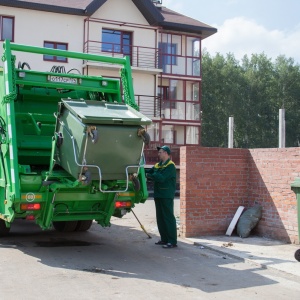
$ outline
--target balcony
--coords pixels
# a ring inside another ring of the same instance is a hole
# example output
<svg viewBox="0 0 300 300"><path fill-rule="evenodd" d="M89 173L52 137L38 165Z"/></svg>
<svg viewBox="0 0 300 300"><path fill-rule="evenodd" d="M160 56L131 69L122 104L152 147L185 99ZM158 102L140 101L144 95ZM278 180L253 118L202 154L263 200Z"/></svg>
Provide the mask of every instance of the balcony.
<svg viewBox="0 0 300 300"><path fill-rule="evenodd" d="M161 116L161 102L159 97L152 96L146 95L135 95L135 101L139 107L140 112L150 118L160 118Z"/></svg>
<svg viewBox="0 0 300 300"><path fill-rule="evenodd" d="M126 56L130 56L131 65L133 68L142 69L144 73L146 71L152 72L157 74L163 71L159 67L159 48L154 48L139 46L126 46L126 52L125 49L121 49L120 44L104 43L96 41L89 40L84 43L84 50L83 48L84 53L95 54L112 57L118 57L118 58Z"/></svg>

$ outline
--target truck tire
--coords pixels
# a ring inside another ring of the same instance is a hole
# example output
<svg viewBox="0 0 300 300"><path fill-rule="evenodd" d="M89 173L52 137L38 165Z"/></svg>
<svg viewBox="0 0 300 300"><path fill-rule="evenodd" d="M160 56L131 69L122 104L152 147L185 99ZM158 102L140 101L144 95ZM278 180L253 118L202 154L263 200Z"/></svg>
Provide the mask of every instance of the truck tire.
<svg viewBox="0 0 300 300"><path fill-rule="evenodd" d="M54 229L60 232L70 232L75 231L76 227L77 227L78 221L55 221L57 222L53 222L53 225Z"/></svg>
<svg viewBox="0 0 300 300"><path fill-rule="evenodd" d="M0 220L0 237L2 237L8 235L8 234L10 230L10 228L8 227L6 227L5 221L1 219Z"/></svg>
<svg viewBox="0 0 300 300"><path fill-rule="evenodd" d="M94 220L80 220L82 221L78 221L78 223L76 227L75 231L79 231L81 232L89 230L92 225L93 221Z"/></svg>

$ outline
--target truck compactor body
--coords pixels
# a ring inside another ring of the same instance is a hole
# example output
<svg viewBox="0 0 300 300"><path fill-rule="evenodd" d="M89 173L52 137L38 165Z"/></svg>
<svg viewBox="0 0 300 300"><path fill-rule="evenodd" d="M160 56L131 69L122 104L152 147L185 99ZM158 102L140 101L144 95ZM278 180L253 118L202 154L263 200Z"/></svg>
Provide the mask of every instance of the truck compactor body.
<svg viewBox="0 0 300 300"><path fill-rule="evenodd" d="M0 66L0 236L7 235L15 219L19 219L35 221L42 229L54 228L59 231L87 231L94 221L104 227L109 225L112 216L121 217L132 209L136 204L145 202L148 196L144 167L143 150L149 138L144 127L152 123L150 119L140 113L134 98L130 61L128 57L118 58L46 48L42 48L16 44L5 41L3 45L2 68ZM48 71L31 70L29 61L17 63L18 52L32 53L42 62L44 56L62 57L101 64L112 64L120 67L120 78L82 75L78 70L65 71L63 67L54 66Z"/></svg>

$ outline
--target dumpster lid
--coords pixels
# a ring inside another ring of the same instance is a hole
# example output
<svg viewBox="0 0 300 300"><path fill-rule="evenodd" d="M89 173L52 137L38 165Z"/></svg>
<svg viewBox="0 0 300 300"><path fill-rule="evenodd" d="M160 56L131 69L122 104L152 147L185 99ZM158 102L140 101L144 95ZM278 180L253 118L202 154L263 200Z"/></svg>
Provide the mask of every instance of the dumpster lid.
<svg viewBox="0 0 300 300"><path fill-rule="evenodd" d="M61 99L67 109L84 124L90 123L97 124L113 124L136 125L147 125L151 124L151 119L150 119L128 105L123 103L111 103L89 100L77 100Z"/></svg>

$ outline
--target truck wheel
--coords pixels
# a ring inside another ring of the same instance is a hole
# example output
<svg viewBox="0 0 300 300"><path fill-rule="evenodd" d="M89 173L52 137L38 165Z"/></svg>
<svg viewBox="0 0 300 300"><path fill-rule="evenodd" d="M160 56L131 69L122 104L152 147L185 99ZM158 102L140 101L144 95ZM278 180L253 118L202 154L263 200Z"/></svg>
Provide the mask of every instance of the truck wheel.
<svg viewBox="0 0 300 300"><path fill-rule="evenodd" d="M53 222L53 226L55 229L56 230L60 232L70 232L75 231L76 227L78 223L78 221L55 221L57 222Z"/></svg>
<svg viewBox="0 0 300 300"><path fill-rule="evenodd" d="M0 237L5 236L9 233L10 229L9 227L6 227L5 221L1 219L0 220Z"/></svg>
<svg viewBox="0 0 300 300"><path fill-rule="evenodd" d="M300 262L300 249L299 249L295 252L295 256L294 254L296 260Z"/></svg>
<svg viewBox="0 0 300 300"><path fill-rule="evenodd" d="M81 220L83 221L78 221L78 223L76 227L75 231L81 231L81 232L89 230L93 222L93 220Z"/></svg>

